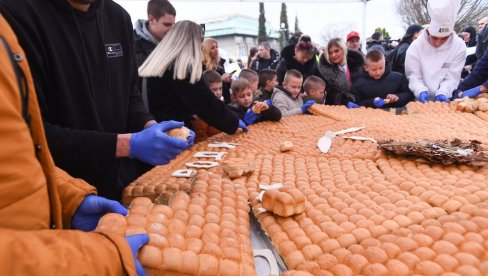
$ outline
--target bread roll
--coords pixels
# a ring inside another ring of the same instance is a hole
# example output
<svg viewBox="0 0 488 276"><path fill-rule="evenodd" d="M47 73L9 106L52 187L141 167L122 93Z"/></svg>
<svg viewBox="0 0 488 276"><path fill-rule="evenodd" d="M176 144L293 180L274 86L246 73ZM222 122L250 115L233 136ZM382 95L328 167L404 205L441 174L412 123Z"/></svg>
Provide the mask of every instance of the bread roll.
<svg viewBox="0 0 488 276"><path fill-rule="evenodd" d="M153 268L157 268L160 266L162 257L160 249L156 247L149 245L147 245L142 247L138 254L138 257L140 261L143 266Z"/></svg>
<svg viewBox="0 0 488 276"><path fill-rule="evenodd" d="M303 213L305 209L305 195L297 189L286 186L279 189L266 191L263 196L262 203L263 208L277 215L284 217L288 217L293 215L297 215Z"/></svg>
<svg viewBox="0 0 488 276"><path fill-rule="evenodd" d="M190 130L187 128L183 126L184 127L172 129L165 133L168 135L181 140L186 141L187 141L187 139L190 135Z"/></svg>
<svg viewBox="0 0 488 276"><path fill-rule="evenodd" d="M200 254L199 257L199 268L198 275L201 276L214 276L218 274L219 264L218 260L216 257L206 254Z"/></svg>

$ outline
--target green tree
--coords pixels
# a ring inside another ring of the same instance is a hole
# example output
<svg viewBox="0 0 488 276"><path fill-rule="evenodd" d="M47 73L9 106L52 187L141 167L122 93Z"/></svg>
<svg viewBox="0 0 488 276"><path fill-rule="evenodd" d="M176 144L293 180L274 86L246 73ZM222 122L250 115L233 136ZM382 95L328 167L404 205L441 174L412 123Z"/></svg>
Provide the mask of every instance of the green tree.
<svg viewBox="0 0 488 276"><path fill-rule="evenodd" d="M296 33L301 32L300 28L299 27L299 21L297 15L295 17L295 21L294 32Z"/></svg>
<svg viewBox="0 0 488 276"><path fill-rule="evenodd" d="M281 48L283 48L288 40L290 32L289 27L287 13L287 8L285 3L283 1L281 5L280 24L280 44Z"/></svg>
<svg viewBox="0 0 488 276"><path fill-rule="evenodd" d="M260 43L268 40L265 23L266 23L265 12L264 8L264 4L263 2L259 2L259 14L260 12L259 19L259 24L258 35L257 40L258 38L258 44Z"/></svg>
<svg viewBox="0 0 488 276"><path fill-rule="evenodd" d="M389 33L390 32L387 32L385 28L384 28L379 27L375 29L375 32L379 32L384 36L382 37L386 40L389 40L391 37Z"/></svg>

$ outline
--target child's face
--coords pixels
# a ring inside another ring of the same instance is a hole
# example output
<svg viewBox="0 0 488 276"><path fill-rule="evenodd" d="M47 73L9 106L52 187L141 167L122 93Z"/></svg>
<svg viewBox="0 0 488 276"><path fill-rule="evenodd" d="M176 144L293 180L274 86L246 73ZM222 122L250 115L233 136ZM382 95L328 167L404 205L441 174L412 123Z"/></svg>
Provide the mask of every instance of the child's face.
<svg viewBox="0 0 488 276"><path fill-rule="evenodd" d="M209 83L209 89L213 92L216 97L220 98L222 95L222 82L219 82L215 83Z"/></svg>
<svg viewBox="0 0 488 276"><path fill-rule="evenodd" d="M273 90L276 85L278 85L277 76L273 76L275 77L271 80L266 81L266 90Z"/></svg>
<svg viewBox="0 0 488 276"><path fill-rule="evenodd" d="M376 62L366 59L364 69L365 67L365 70L371 78L377 80L381 78L385 71L385 61L386 60L382 59Z"/></svg>
<svg viewBox="0 0 488 276"><path fill-rule="evenodd" d="M252 81L248 82L250 83L250 87L252 91L257 91L258 89L258 83L259 81L257 80Z"/></svg>
<svg viewBox="0 0 488 276"><path fill-rule="evenodd" d="M323 102L325 95L325 87L323 86L321 86L315 89L309 89L311 90L307 91L307 94L309 97L317 102Z"/></svg>
<svg viewBox="0 0 488 276"><path fill-rule="evenodd" d="M288 91L289 91L292 97L296 97L299 95L302 85L302 78L298 78L290 76L287 81L288 82L283 82L283 88L284 88Z"/></svg>
<svg viewBox="0 0 488 276"><path fill-rule="evenodd" d="M253 100L253 96L251 88L247 87L249 88L244 89L244 90L233 95L233 100L239 105L237 106L242 106L247 108L251 106Z"/></svg>

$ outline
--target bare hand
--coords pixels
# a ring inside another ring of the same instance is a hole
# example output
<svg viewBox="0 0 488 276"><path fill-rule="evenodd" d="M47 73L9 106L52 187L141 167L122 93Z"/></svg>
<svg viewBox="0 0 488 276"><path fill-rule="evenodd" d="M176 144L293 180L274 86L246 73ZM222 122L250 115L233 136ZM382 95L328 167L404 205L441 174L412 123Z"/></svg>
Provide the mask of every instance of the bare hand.
<svg viewBox="0 0 488 276"><path fill-rule="evenodd" d="M227 82L227 83L231 82L231 79L232 75L227 73L224 73L221 78L223 82Z"/></svg>
<svg viewBox="0 0 488 276"><path fill-rule="evenodd" d="M388 94L386 98L387 99L388 99L390 103L394 103L398 101L399 99L399 97L397 95L393 94Z"/></svg>
<svg viewBox="0 0 488 276"><path fill-rule="evenodd" d="M464 70L468 71L469 73L472 69L472 65L466 65L464 68Z"/></svg>
<svg viewBox="0 0 488 276"><path fill-rule="evenodd" d="M264 102L255 102L255 104L258 110L263 111L268 110L269 108L268 104L267 104Z"/></svg>

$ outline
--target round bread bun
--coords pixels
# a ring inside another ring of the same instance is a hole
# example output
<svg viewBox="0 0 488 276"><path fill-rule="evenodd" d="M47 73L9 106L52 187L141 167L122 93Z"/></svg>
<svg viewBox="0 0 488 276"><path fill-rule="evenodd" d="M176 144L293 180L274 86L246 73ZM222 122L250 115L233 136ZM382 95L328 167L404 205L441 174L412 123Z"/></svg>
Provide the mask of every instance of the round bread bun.
<svg viewBox="0 0 488 276"><path fill-rule="evenodd" d="M172 137L185 141L187 141L187 139L190 135L190 130L186 127L184 126L180 128L175 128L168 131L166 134Z"/></svg>

